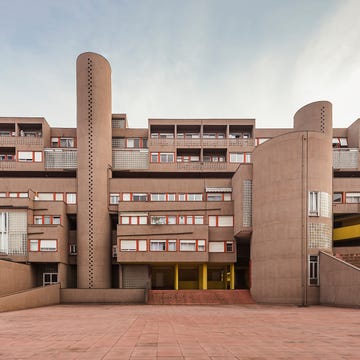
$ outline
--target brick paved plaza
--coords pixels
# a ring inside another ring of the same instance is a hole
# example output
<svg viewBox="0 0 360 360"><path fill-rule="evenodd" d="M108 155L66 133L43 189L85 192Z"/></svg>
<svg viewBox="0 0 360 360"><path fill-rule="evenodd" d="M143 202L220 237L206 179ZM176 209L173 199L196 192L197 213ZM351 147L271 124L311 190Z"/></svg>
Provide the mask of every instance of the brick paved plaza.
<svg viewBox="0 0 360 360"><path fill-rule="evenodd" d="M201 359L342 359L360 359L360 310L356 309L335 308L315 306L307 308L253 305L245 306L215 306L95 305L60 305L0 314L0 359L87 359L119 360L124 359Z"/></svg>

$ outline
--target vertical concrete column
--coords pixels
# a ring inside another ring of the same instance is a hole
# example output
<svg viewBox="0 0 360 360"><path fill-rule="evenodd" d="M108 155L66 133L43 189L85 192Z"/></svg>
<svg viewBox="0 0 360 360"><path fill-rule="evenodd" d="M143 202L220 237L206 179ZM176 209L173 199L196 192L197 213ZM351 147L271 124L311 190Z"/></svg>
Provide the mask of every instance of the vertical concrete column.
<svg viewBox="0 0 360 360"><path fill-rule="evenodd" d="M235 266L232 262L232 264L230 264L230 289L233 290L235 289Z"/></svg>
<svg viewBox="0 0 360 360"><path fill-rule="evenodd" d="M174 269L174 288L175 290L179 290L179 268L178 264L175 264Z"/></svg>
<svg viewBox="0 0 360 360"><path fill-rule="evenodd" d="M203 290L207 290L207 264L205 263L203 264L202 265L202 288Z"/></svg>
<svg viewBox="0 0 360 360"><path fill-rule="evenodd" d="M110 219L108 211L108 181L110 174L110 167L112 159L111 148L111 138L112 134L111 121L111 69L107 60L98 54L90 53L84 53L77 58L77 128L78 162L77 176L78 184L77 219L78 223L77 234L78 247L77 264L78 288L111 288L111 232Z"/></svg>

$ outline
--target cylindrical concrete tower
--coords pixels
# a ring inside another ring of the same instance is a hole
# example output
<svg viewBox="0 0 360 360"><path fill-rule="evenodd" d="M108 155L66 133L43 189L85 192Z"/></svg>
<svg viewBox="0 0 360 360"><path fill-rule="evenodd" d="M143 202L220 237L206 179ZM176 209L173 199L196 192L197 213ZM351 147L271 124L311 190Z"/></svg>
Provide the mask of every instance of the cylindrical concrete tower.
<svg viewBox="0 0 360 360"><path fill-rule="evenodd" d="M332 105L328 102L323 101L307 105L297 112L294 119L294 131L276 137L257 147L253 154L253 232L251 242L252 280L251 294L257 302L304 304L315 304L319 302L319 287L310 281L309 270L309 260L311 255L317 256L320 250L330 251L332 244L332 125Z"/></svg>
<svg viewBox="0 0 360 360"><path fill-rule="evenodd" d="M111 160L111 69L107 60L98 54L92 53L82 53L77 60L77 129L78 161L77 178L78 182L77 239L78 248L77 263L77 274L78 288L111 288L111 228L108 210L108 188Z"/></svg>

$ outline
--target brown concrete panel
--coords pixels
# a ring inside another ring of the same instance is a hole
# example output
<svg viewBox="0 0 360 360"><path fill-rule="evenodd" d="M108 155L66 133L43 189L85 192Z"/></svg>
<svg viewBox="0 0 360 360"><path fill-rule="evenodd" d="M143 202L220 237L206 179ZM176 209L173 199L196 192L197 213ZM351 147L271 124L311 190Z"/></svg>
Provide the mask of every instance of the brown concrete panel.
<svg viewBox="0 0 360 360"><path fill-rule="evenodd" d="M360 307L360 269L326 253L320 251L320 303L325 305L344 306L351 306Z"/></svg>
<svg viewBox="0 0 360 360"><path fill-rule="evenodd" d="M0 296L6 294L12 293L32 288L35 284L35 275L31 266L26 264L23 264L0 260Z"/></svg>

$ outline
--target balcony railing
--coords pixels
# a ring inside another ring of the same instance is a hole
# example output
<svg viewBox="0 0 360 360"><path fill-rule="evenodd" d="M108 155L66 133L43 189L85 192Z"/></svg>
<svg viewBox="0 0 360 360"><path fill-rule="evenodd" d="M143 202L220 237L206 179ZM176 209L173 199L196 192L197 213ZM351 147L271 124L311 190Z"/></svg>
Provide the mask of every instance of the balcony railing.
<svg viewBox="0 0 360 360"><path fill-rule="evenodd" d="M42 137L28 136L0 136L0 146L7 145L11 146L20 145L43 145L43 139Z"/></svg>
<svg viewBox="0 0 360 360"><path fill-rule="evenodd" d="M359 160L359 149L357 148L342 148L340 149L333 149L333 168L338 169L356 169L358 168Z"/></svg>
<svg viewBox="0 0 360 360"><path fill-rule="evenodd" d="M219 139L199 138L195 139L169 139L163 138L165 139L148 139L148 146L173 146L190 148L199 147L212 147L216 148L223 147L223 148L231 146L250 147L255 146L255 139L239 139L237 138Z"/></svg>
<svg viewBox="0 0 360 360"><path fill-rule="evenodd" d="M45 159L45 168L51 168L72 169L77 169L77 149L44 149Z"/></svg>
<svg viewBox="0 0 360 360"><path fill-rule="evenodd" d="M225 170L227 166L227 164L223 162L191 162L189 163L177 163L177 169L182 170L199 170L197 171L206 170Z"/></svg>
<svg viewBox="0 0 360 360"><path fill-rule="evenodd" d="M112 159L113 169L122 169L126 170L131 169L148 169L149 165L149 157L147 149L141 149L127 150L120 149L112 151Z"/></svg>

